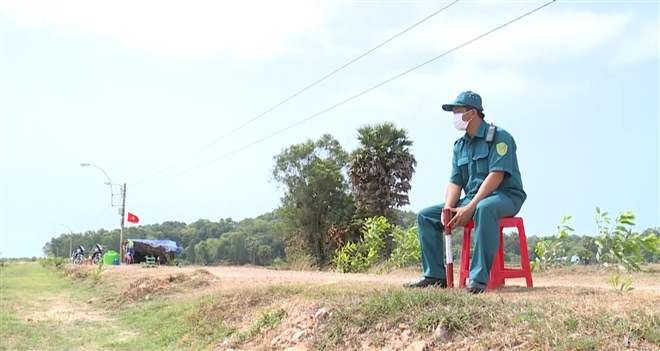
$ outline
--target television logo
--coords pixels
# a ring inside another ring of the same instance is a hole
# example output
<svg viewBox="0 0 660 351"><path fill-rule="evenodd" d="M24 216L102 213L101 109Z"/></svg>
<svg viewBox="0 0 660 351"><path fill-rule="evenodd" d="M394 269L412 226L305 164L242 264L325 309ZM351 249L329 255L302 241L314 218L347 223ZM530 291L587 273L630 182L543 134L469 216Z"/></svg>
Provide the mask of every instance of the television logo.
<svg viewBox="0 0 660 351"><path fill-rule="evenodd" d="M40 12L22 11L17 14L16 19L16 25L20 27L72 27L77 25L81 25L81 23L73 14L62 12Z"/></svg>

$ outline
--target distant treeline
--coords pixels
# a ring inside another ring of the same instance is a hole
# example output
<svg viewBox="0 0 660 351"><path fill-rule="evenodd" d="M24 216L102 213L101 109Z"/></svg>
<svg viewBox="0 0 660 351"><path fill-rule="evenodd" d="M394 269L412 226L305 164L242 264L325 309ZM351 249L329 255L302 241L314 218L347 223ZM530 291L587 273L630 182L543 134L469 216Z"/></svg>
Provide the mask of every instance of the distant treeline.
<svg viewBox="0 0 660 351"><path fill-rule="evenodd" d="M268 266L277 256L286 261L285 243L271 228L277 228L278 218L274 211L255 218L251 218L236 222L229 218L214 222L202 219L189 224L181 222L169 222L126 228L127 236L133 238L158 239L168 239L176 241L182 250L180 260L200 265L216 265L220 264L239 265L250 264ZM119 229L109 231L101 229L84 233L64 234L50 240L43 248L44 255L49 256L68 257L69 243L71 237L74 251L78 244L90 249L96 242L108 249L117 251L119 246ZM598 251L593 237L589 236L569 235L566 240L567 253L592 260ZM507 262L519 262L519 241L516 232L506 235L504 249ZM414 224L416 216L412 211L400 212L402 227L409 228ZM460 229L455 231L452 237L455 257L459 257L462 234ZM534 250L540 238L535 235L527 237L531 261L535 259ZM647 262L660 262L660 257L649 254L644 256ZM660 232L659 228L648 229L643 233ZM27 261L32 258L22 258Z"/></svg>
<svg viewBox="0 0 660 351"><path fill-rule="evenodd" d="M127 228L125 237L175 240L182 249L181 260L200 265L226 264L239 265L269 265L278 258L288 262L302 259L318 267L327 267L332 261L336 250L347 243L359 240L361 236L361 223L364 219L382 216L391 224L406 228L416 225L416 213L400 211L403 207L410 204L408 195L417 162L411 151L413 143L406 130L398 128L391 123L362 126L357 131L358 146L348 153L332 135L326 133L318 139L292 145L275 156L271 176L284 193L277 209L257 217L235 222L230 217L216 222L201 219L193 223L169 222ZM68 257L70 242L90 248L97 243L115 251L119 249L119 230L100 230L79 234L64 234L50 240L43 248L44 255ZM563 244L562 254L573 254L585 258L593 257L597 252L597 245L593 238L570 235ZM505 247L506 261L519 261L518 236L508 235ZM382 232L385 247L380 257L390 257L395 244L389 232ZM534 260L534 249L540 238L531 235L528 240L530 259ZM459 257L461 234L459 229L453 237L455 257ZM657 261L657 257L649 253L647 261Z"/></svg>

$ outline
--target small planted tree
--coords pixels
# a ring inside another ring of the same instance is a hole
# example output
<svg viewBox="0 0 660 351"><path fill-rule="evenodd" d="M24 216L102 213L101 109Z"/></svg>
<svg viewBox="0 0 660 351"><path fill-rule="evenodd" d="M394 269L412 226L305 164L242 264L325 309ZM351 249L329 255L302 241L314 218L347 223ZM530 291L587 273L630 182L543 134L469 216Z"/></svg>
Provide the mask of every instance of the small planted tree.
<svg viewBox="0 0 660 351"><path fill-rule="evenodd" d="M562 221L557 227L557 231L553 237L550 238L542 237L533 251L536 255L535 261L531 262L531 270L543 270L547 269L551 266L564 264L568 261L562 259L567 253L565 242L569 234L574 232L575 230L566 223L573 217L570 215L565 215L562 220Z"/></svg>
<svg viewBox="0 0 660 351"><path fill-rule="evenodd" d="M642 270L640 265L644 260L643 252L657 253L660 248L660 240L656 233L633 233L632 228L634 225L635 216L632 211L627 211L620 214L612 221L608 212L602 212L600 208L596 206L596 221L599 231L599 235L595 241L598 248L596 256L597 262L606 266L611 265L617 265L622 272L638 272Z"/></svg>

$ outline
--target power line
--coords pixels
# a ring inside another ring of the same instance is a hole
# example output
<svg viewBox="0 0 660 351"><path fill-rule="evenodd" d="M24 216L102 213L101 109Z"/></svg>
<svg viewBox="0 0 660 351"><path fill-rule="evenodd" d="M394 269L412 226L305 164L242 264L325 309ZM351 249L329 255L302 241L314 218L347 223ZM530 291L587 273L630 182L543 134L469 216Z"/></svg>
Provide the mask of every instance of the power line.
<svg viewBox="0 0 660 351"><path fill-rule="evenodd" d="M536 12L556 2L556 0L551 0L551 1L528 12L473 39L458 46L417 66L414 67L383 82L345 100L323 110L274 133L224 155L196 166L174 174L148 182L147 184L163 180L186 173L193 170L217 161L241 151L283 132L318 116L350 101L396 79L417 69L428 64L453 52L494 32Z"/></svg>
<svg viewBox="0 0 660 351"><path fill-rule="evenodd" d="M288 101L331 76L367 55L396 38L400 36L415 27L447 9L458 2L460 0L455 0L455 1L435 12L401 32L347 63L308 86L262 113L222 136L198 150L174 163L169 166L134 184L131 186L133 187L153 177L178 164L230 135L237 131Z"/></svg>
<svg viewBox="0 0 660 351"><path fill-rule="evenodd" d="M93 220L88 229L84 231L86 232L92 229L93 226L98 222L111 206L107 206L103 211L98 214L97 215ZM83 233L84 235L84 232Z"/></svg>

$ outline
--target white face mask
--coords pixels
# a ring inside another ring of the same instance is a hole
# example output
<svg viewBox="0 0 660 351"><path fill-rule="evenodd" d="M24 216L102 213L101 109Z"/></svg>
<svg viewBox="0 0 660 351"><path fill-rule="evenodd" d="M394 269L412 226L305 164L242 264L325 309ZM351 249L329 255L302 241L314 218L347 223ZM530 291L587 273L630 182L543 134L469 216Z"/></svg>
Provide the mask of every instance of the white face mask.
<svg viewBox="0 0 660 351"><path fill-rule="evenodd" d="M460 131L465 131L470 121L464 121L463 118L463 113L454 113L453 118L453 124L456 129Z"/></svg>

